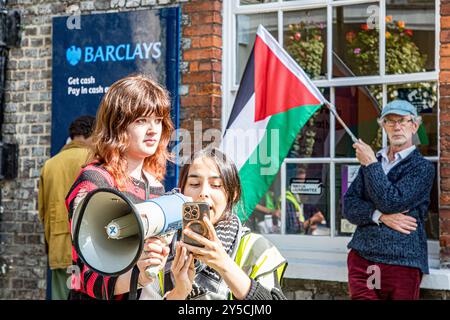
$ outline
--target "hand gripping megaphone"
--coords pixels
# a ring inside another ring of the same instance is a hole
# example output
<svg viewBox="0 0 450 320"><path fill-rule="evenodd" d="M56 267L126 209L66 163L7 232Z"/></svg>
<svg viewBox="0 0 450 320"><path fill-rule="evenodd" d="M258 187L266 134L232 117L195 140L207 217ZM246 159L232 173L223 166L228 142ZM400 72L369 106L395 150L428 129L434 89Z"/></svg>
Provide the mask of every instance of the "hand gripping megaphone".
<svg viewBox="0 0 450 320"><path fill-rule="evenodd" d="M182 204L190 200L175 189L168 193L156 198L137 204L132 203L124 194L114 189L106 188L100 188L88 193L75 210L72 220L72 236L75 249L82 261L91 269L105 276L119 276L134 267L142 253L145 239L150 237L173 234L182 227ZM155 277L159 271L158 267L151 267L146 270L148 276Z"/></svg>

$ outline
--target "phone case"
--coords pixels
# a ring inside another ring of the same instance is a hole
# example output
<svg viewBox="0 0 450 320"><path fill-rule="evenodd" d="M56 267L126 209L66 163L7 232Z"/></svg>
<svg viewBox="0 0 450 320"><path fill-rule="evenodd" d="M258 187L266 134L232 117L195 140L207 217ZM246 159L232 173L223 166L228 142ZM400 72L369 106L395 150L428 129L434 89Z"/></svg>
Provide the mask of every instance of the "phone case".
<svg viewBox="0 0 450 320"><path fill-rule="evenodd" d="M197 233L201 235L206 238L208 238L208 233L207 228L204 222L203 223L203 218L205 215L209 217L210 207L208 203L204 202L187 202L183 204L183 229L189 227L192 231ZM199 242L190 238L183 233L182 236L182 241L187 244L199 247L204 247Z"/></svg>

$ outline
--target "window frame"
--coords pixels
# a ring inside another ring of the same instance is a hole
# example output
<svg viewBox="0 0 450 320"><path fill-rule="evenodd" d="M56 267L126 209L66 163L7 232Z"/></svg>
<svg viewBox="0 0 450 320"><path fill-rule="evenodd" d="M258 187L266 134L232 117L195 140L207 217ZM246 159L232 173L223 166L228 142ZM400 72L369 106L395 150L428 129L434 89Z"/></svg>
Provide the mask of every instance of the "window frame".
<svg viewBox="0 0 450 320"><path fill-rule="evenodd" d="M228 49L223 51L223 66L236 66L237 58L236 42L237 32L237 14L253 14L277 12L278 18L278 41L283 47L283 35L284 29L283 12L326 8L327 12L327 78L313 81L317 87L327 87L330 91L330 102L334 103L336 87L375 85L381 85L383 89L383 106L388 101L387 92L387 86L393 84L425 82L436 82L439 88L440 10L440 0L435 0L435 70L421 73L385 75L385 32L386 0L301 0L285 2L281 0L269 3L249 5L239 5L239 0L223 1L223 46ZM336 164L343 163L357 163L356 158L335 158L335 117L330 112L330 156L325 158L286 158L281 165L282 230L282 234L275 234L265 235L270 239L284 252L308 250L317 250L323 252L325 257L330 250L334 252L347 253L347 244L352 236L336 236ZM379 44L380 74L375 76L342 77L332 78L333 18L333 9L338 6L357 5L360 4L380 4L379 17L380 39ZM287 163L317 163L329 165L330 183L329 190L330 212L330 236L290 235L284 235L286 207L286 167ZM225 128L239 86L235 83L236 73L236 67L230 68L224 67L222 77L223 87L222 128ZM425 157L437 165L437 178L440 182L440 131L439 90L437 90L437 142L437 156ZM439 266L439 240L428 240L430 267ZM383 130L383 146L387 146L387 137ZM438 185L438 199L440 199L440 185Z"/></svg>

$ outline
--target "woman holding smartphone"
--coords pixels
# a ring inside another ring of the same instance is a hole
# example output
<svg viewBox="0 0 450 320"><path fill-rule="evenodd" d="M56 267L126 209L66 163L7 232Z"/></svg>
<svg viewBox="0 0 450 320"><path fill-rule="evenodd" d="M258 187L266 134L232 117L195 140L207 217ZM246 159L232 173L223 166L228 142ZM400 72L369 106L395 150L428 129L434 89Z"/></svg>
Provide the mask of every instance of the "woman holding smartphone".
<svg viewBox="0 0 450 320"><path fill-rule="evenodd" d="M181 241L176 243L176 253L171 267L173 283L165 283L166 291L164 297L168 299L224 299L273 300L286 299L280 288L280 284L287 262L273 245L261 235L252 234L248 228L243 227L232 209L239 203L241 196L241 186L236 166L231 162L217 149L206 149L194 155L191 162L183 167L180 173L179 187L182 193L197 202L207 202L210 207L209 218L204 216L203 220L208 231L208 237L204 237L188 228L183 229L184 235L200 243L203 247L192 246ZM194 260L198 260L203 267L195 266Z"/></svg>
<svg viewBox="0 0 450 320"><path fill-rule="evenodd" d="M167 148L173 128L170 116L170 100L167 91L153 80L142 75L133 75L119 80L113 84L103 98L97 113L95 130L93 134L94 160L82 169L66 198L66 205L69 211L70 225L72 221L72 216L77 206L88 193L98 188L113 188L122 192L133 202L138 203L162 195L165 190L161 182L165 174L167 161L170 157ZM73 264L79 267L79 273L72 276L72 288L69 299L127 299L130 288L131 271L117 277L105 277L88 268L81 260L73 247L72 252ZM140 272L138 283L142 287L155 281L146 276L145 269L149 266L164 266L169 252L168 246L155 237L146 240L143 253L137 264Z"/></svg>

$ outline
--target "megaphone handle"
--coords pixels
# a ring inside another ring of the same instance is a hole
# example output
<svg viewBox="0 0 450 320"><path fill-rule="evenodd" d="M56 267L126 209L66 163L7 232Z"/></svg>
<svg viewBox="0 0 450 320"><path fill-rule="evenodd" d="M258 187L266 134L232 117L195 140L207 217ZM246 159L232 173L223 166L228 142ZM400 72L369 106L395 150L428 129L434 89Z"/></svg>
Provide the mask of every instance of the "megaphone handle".
<svg viewBox="0 0 450 320"><path fill-rule="evenodd" d="M161 269L160 266L150 266L146 268L145 272L146 276L152 279L156 279ZM158 236L161 240L167 244L168 244L173 241L172 240L176 232L177 231L173 230L165 234L163 234Z"/></svg>

